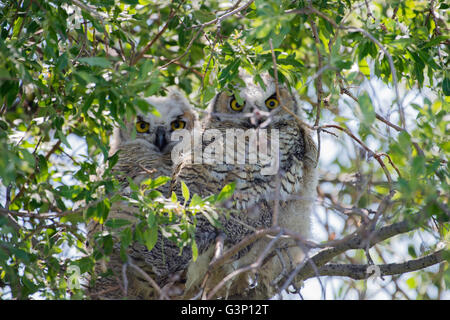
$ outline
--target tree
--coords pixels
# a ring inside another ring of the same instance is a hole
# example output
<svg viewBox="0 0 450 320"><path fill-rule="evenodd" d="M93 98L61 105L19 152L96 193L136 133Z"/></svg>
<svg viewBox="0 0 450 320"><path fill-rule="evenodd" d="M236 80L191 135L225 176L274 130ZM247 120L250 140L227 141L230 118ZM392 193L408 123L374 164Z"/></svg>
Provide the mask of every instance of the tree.
<svg viewBox="0 0 450 320"><path fill-rule="evenodd" d="M386 278L375 293L383 291L393 298L441 298L450 284L449 262L448 153L450 149L448 120L450 85L448 68L449 46L446 1L372 1L284 0L227 2L218 0L191 1L103 0L12 0L0 2L0 237L0 294L2 298L25 299L35 297L52 299L85 298L83 286L73 286L74 272L89 275L101 253L88 254L85 250L85 224L93 219L105 222L111 202L121 200L115 195L119 186L111 172L116 157L108 157L108 141L113 125L119 125L138 110L151 108L142 97L165 93L165 87L175 85L182 89L198 108L204 108L218 90L232 89L240 67L255 75L265 71L299 92L310 128L316 131L320 154L321 179L318 189L317 230L325 232L309 244L306 261L288 273L278 285L280 292L288 288L293 277L319 279L324 293L327 279L342 279L331 295L335 298L358 297L367 299L367 279L374 269ZM143 222L160 205L136 186L134 200L141 205ZM134 239L149 243L152 232L139 236L129 232L122 237L123 247ZM106 255L112 246L110 236L102 239ZM254 237L280 233L276 229L264 230ZM189 243L190 237L181 237L181 245ZM106 168L98 178L98 167ZM420 270L412 276L402 274ZM181 200L176 204L187 210Z"/></svg>

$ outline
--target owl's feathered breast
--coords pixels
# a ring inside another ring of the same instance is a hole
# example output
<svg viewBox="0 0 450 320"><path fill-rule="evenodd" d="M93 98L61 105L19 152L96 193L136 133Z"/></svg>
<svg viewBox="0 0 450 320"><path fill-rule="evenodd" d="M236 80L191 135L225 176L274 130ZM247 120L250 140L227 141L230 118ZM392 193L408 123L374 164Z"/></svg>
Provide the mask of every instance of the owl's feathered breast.
<svg viewBox="0 0 450 320"><path fill-rule="evenodd" d="M157 152L136 140L135 141L122 144L119 148L119 159L117 163L114 167L114 170L117 174L119 181L123 182L127 182L127 177L131 178L137 184L148 178L154 178L158 176L171 176L172 172L172 164L170 152L165 154Z"/></svg>

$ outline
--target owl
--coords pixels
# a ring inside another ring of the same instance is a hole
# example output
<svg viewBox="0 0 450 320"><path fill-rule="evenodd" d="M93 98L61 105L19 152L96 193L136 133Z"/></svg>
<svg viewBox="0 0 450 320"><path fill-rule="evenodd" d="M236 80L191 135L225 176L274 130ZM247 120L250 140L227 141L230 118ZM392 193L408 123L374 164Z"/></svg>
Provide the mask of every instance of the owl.
<svg viewBox="0 0 450 320"><path fill-rule="evenodd" d="M151 97L146 98L147 102L152 105L157 112L138 113L133 120L125 123L125 128L121 127L115 128L111 141L110 155L118 153L118 160L113 170L121 184L121 195L129 195L130 191L127 178L131 178L136 185L148 178L154 178L158 176L172 176L172 165L171 152L177 142L172 141L171 136L173 132L183 129L192 130L197 123L197 114L195 110L181 93L174 89L170 89L167 96ZM143 244L135 243L130 246L127 253L132 262L150 275L162 286L169 276L179 270L179 263L190 258L184 258L177 246L163 237L158 233L158 242L150 252ZM122 274L123 262L120 257L120 247L117 242L107 262L103 261L96 269L99 274L111 270L113 275L99 278L91 291L91 296L97 299L119 299L124 298L124 292L121 288L123 279ZM128 285L127 298L146 299L154 298L154 292L148 281L129 269L127 274ZM137 221L135 215L138 209L131 206L125 202L114 202L110 210L108 219L126 219L130 221ZM88 227L88 238L92 243L94 234L102 231L102 225L92 221ZM169 185L164 185L157 188L163 195L167 196ZM113 237L117 236L120 229L114 233Z"/></svg>
<svg viewBox="0 0 450 320"><path fill-rule="evenodd" d="M146 98L147 102L151 104L156 110L156 114L149 112L146 114L138 113L134 121L126 122L126 128L117 127L114 131L111 144L110 153L114 154L119 151L119 158L113 170L118 173L118 179L122 182L127 182L127 177L133 179L134 183L138 184L151 176L172 176L172 163L171 154L172 150L178 141L172 141L171 135L174 131L182 129L192 130L196 124L197 118L196 112L186 99L176 90L171 88L168 96L152 97ZM168 185L159 190L165 195L167 195Z"/></svg>
<svg viewBox="0 0 450 320"><path fill-rule="evenodd" d="M188 157L175 164L171 187L172 191L179 192L181 180L185 182L192 192L204 197L220 192L221 187L229 183L235 183L235 191L227 205L231 210L228 217L222 216L221 221L226 238L225 244L229 247L237 243L258 229L271 227L277 200L278 226L299 233L306 239L310 234L310 217L315 197L315 190L317 182L317 149L308 128L293 117L291 113L301 117L300 101L297 94L291 92L284 86L279 86L279 97L277 94L275 81L267 74L261 76L263 87L248 74L241 70L240 77L245 85L238 89L238 97L226 91L218 93L208 108L208 115L202 121L204 163L197 163ZM272 253L257 274L257 284L250 294L248 278L254 278L252 274L248 273L230 281L219 295L225 297L238 295L258 299L270 298L275 292L275 283L286 267L291 269L303 259L302 250L289 238L277 242L276 250L279 254ZM213 255L215 242L200 242L199 249L202 253L196 262L191 262L188 268L185 293L187 298L198 291ZM237 253L233 258L233 262L227 264L209 277L210 288L234 270L253 263L266 247L270 239L263 239ZM199 219L197 239L211 239L220 232L203 220ZM211 156L207 149L211 144L215 146L216 153ZM235 137L226 136L230 131L235 131ZM239 134L244 140L236 141ZM217 134L222 133L222 140Z"/></svg>

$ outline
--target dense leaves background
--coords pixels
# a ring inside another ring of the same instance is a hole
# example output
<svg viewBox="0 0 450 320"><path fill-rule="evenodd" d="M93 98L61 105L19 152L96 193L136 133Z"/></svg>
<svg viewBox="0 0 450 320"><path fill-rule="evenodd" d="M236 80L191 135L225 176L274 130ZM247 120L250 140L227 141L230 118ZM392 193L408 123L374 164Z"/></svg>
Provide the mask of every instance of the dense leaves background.
<svg viewBox="0 0 450 320"><path fill-rule="evenodd" d="M149 1L145 0L63 1L20 0L0 2L0 274L0 297L5 298L43 297L53 299L84 297L83 289L68 288L75 265L83 275L92 271L94 260L111 251L112 239L108 234L99 237L105 251L90 255L85 252L85 223L91 219L105 221L111 203L122 199L115 195L119 187L110 170L117 158L107 158L112 125L120 125L137 110L152 110L143 97L164 93L169 85L179 86L197 107L204 108L217 91L227 88L233 92L239 68L245 68L255 76L264 71L274 74L273 54L276 58L279 81L297 90L304 102L305 120L317 133L321 148L321 180L316 212L316 241L323 242L342 238L375 216L377 226L412 218L418 230L374 246L369 255L363 250L350 250L333 261L356 264L372 259L377 263L405 261L448 246L448 201L449 107L450 79L449 70L448 4L444 1L282 1ZM448 262L437 267L401 277L394 276L373 285L393 298L441 298L450 283ZM160 220L152 218L160 209L187 214L182 198L158 202L154 193L147 196L138 185L132 198L142 209L142 232L123 231L122 242L124 247L135 238L151 247ZM332 289L322 282L334 298L356 297L367 298L367 282L343 279ZM179 246L191 244L195 226L186 220ZM204 212L214 212L209 203L197 198L194 202ZM389 207L378 216L379 203L389 195ZM165 181L160 180L143 186L148 190ZM109 228L124 227L118 221L109 223Z"/></svg>

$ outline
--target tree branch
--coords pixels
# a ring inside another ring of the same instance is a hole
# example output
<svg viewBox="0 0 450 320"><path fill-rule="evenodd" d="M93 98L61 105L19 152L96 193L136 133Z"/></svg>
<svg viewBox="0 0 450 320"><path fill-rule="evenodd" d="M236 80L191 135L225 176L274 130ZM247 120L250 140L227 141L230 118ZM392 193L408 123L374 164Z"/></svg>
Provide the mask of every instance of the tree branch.
<svg viewBox="0 0 450 320"><path fill-rule="evenodd" d="M396 263L376 265L374 266L379 268L381 276L386 276L402 274L423 269L433 265L438 264L444 261L443 254L442 256L443 250L440 250L424 257L402 263ZM370 278L371 274L366 269L372 265L337 264L327 264L319 268L319 272L321 276L343 276L358 280Z"/></svg>
<svg viewBox="0 0 450 320"><path fill-rule="evenodd" d="M83 207L74 210L70 210L62 212L54 213L51 212L47 213L32 213L20 211L14 211L3 208L0 208L0 213L5 214L9 214L15 216L26 218L44 219L48 219L61 217L82 212L93 206L94 206L103 201L107 198L105 197L94 201ZM108 198L110 197L109 195Z"/></svg>
<svg viewBox="0 0 450 320"><path fill-rule="evenodd" d="M134 264L131 260L131 258L128 258L128 260L127 265L132 268L138 273L157 291L161 298L168 300L170 300L165 293L151 277L143 270L138 266Z"/></svg>
<svg viewBox="0 0 450 320"><path fill-rule="evenodd" d="M166 24L163 27L149 43L133 58L130 64L131 65L135 65L145 54L153 45L162 35L164 33L172 19L173 19L178 9L180 8L184 1L181 1L176 10L175 11L172 7L167 20Z"/></svg>
<svg viewBox="0 0 450 320"><path fill-rule="evenodd" d="M323 266L333 258L346 251L354 249L365 249L367 241L365 234L360 232L353 235L348 236L341 240L337 241L336 245L334 246L323 249L310 257L311 263L307 263L310 261L305 261L302 264L298 265L285 282L279 291L280 292L284 291L292 282L294 278L299 281L307 279L315 275L314 269L312 263L319 268ZM414 230L418 226L412 221L406 220L384 227L373 233L368 244L369 248L378 243L397 235Z"/></svg>

